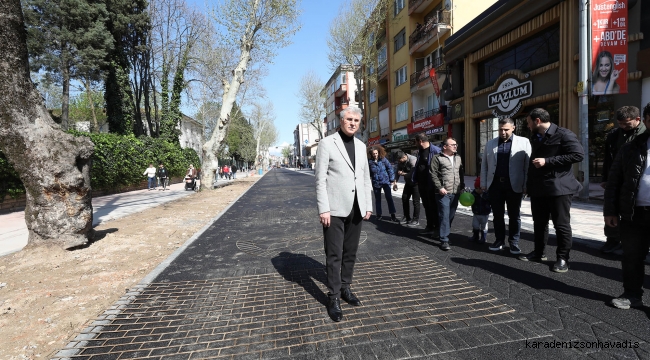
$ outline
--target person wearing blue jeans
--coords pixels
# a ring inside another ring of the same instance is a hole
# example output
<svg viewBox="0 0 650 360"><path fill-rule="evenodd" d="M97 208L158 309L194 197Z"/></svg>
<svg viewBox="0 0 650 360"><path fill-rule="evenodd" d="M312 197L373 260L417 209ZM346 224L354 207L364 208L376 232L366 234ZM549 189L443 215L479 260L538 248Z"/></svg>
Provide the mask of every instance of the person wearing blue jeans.
<svg viewBox="0 0 650 360"><path fill-rule="evenodd" d="M458 145L454 138L449 137L444 141L442 152L434 156L431 162L430 172L435 188L438 192L436 198L438 209L440 236L440 248L445 251L450 250L449 237L451 230L451 225L453 221L457 207L460 195L465 186L464 181L464 168L460 157L456 152Z"/></svg>
<svg viewBox="0 0 650 360"><path fill-rule="evenodd" d="M393 167L385 157L386 153L382 146L377 145L369 148L368 153L368 159L371 180L375 197L376 209L377 207L376 215L378 219L381 219L382 214L381 203L381 191L384 190L385 197L388 204L389 212L391 215L391 221L398 222L398 220L395 215L396 211L391 192L391 186L396 184Z"/></svg>
<svg viewBox="0 0 650 360"><path fill-rule="evenodd" d="M148 190L155 190L156 186L156 176L157 170L154 166L153 164L149 164L149 167L144 171L143 175L147 175L148 179Z"/></svg>

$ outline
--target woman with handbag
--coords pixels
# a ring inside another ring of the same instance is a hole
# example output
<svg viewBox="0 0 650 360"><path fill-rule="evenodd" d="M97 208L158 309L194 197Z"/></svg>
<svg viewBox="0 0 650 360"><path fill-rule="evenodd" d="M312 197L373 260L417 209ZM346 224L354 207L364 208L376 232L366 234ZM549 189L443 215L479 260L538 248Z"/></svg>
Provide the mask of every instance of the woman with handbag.
<svg viewBox="0 0 650 360"><path fill-rule="evenodd" d="M391 192L391 185L396 185L393 167L386 158L386 150L381 146L377 145L369 148L368 152L370 176L372 181L373 191L375 196L376 212L377 219L382 219L381 196L381 192L383 188L391 217L391 221L398 222L395 214L396 212Z"/></svg>

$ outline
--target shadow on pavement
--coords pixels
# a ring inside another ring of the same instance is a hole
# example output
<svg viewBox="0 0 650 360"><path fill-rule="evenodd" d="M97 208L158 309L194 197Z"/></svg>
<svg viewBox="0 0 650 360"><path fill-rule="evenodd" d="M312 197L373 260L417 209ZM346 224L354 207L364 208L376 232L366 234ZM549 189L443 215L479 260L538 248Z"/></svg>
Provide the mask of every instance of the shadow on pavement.
<svg viewBox="0 0 650 360"><path fill-rule="evenodd" d="M327 296L319 287L315 282L314 279L320 282L324 285L326 284L326 279L325 266L318 261L308 256L301 254L296 254L288 252L282 252L277 256L271 259L273 265L280 275L281 275L288 281L293 282L301 286L308 293L312 296L320 303L325 306L328 300Z"/></svg>

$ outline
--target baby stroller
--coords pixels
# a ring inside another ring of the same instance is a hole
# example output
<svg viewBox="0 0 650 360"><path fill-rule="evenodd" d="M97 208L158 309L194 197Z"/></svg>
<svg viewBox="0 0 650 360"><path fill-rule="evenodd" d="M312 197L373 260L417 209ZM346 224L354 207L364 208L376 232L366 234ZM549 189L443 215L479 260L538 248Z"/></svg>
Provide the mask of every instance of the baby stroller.
<svg viewBox="0 0 650 360"><path fill-rule="evenodd" d="M184 189L187 190L195 190L196 186L196 179L193 177L189 175L186 175L184 179L185 184Z"/></svg>

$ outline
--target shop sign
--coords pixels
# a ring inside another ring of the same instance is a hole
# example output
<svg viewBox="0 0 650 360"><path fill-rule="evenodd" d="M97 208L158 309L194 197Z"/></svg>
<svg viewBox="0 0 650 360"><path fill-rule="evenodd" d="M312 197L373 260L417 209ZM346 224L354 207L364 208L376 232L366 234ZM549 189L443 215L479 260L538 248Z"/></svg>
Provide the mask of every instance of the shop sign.
<svg viewBox="0 0 650 360"><path fill-rule="evenodd" d="M411 123L407 125L407 134L411 134L428 130L435 127L442 126L444 123L444 119L443 114L437 114L428 117L424 119Z"/></svg>
<svg viewBox="0 0 650 360"><path fill-rule="evenodd" d="M393 131L392 136L392 142L402 141L404 140L408 140L408 133L407 128L404 128L399 130Z"/></svg>
<svg viewBox="0 0 650 360"><path fill-rule="evenodd" d="M428 135L433 135L437 134L444 133L444 125L430 129L426 130L425 134Z"/></svg>
<svg viewBox="0 0 650 360"><path fill-rule="evenodd" d="M523 100L532 96L532 81L528 81L520 83L517 78L511 77L505 79L497 86L497 91L488 95L488 107L493 108L492 112L495 117L501 119L510 117L511 118L518 114L521 109L523 104Z"/></svg>
<svg viewBox="0 0 650 360"><path fill-rule="evenodd" d="M380 143L380 136L379 136L372 138L368 139L368 146L376 145Z"/></svg>
<svg viewBox="0 0 650 360"><path fill-rule="evenodd" d="M628 71L628 0L592 0L591 4L592 34L592 67L593 73L591 85L591 95L622 94L628 93L627 75Z"/></svg>

